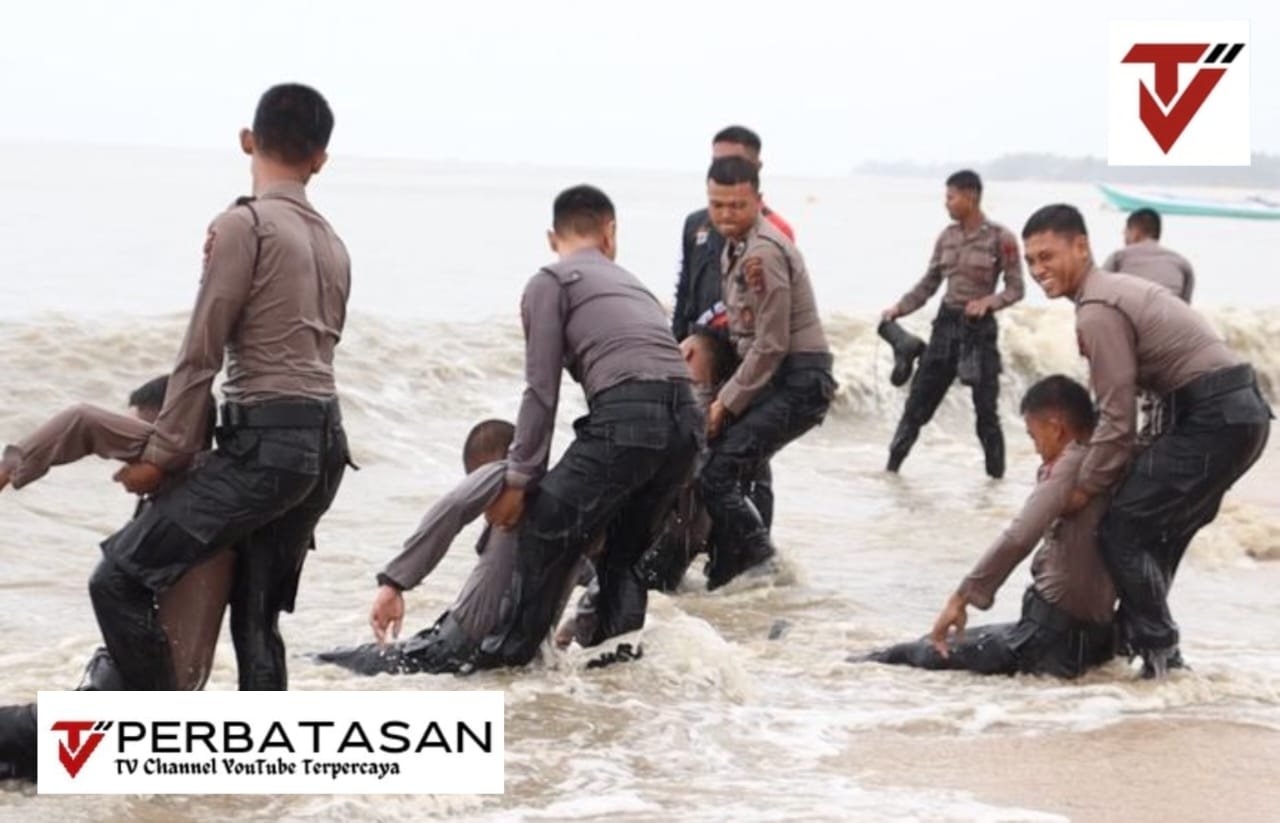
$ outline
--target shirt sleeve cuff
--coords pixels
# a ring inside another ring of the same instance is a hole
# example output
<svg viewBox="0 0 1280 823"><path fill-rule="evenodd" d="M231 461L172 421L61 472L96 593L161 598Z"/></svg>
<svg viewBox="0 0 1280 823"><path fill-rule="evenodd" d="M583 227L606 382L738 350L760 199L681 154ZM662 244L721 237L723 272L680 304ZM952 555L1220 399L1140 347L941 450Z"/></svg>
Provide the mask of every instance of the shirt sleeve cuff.
<svg viewBox="0 0 1280 823"><path fill-rule="evenodd" d="M0 458L0 466L10 474L9 481L11 486L15 489L21 488L22 484L21 470L24 458L23 452L16 446L8 445L4 447L3 454Z"/></svg>
<svg viewBox="0 0 1280 823"><path fill-rule="evenodd" d="M385 572L381 572L376 575L376 581L379 586L389 586L401 592L405 591L408 587L404 585L389 575Z"/></svg>
<svg viewBox="0 0 1280 823"><path fill-rule="evenodd" d="M512 468L508 468L504 476L504 485L510 488L525 489L533 482L533 477L529 474Z"/></svg>
<svg viewBox="0 0 1280 823"><path fill-rule="evenodd" d="M993 605L994 599L994 594L983 591L966 579L957 590L961 597L969 604L981 610L987 610Z"/></svg>
<svg viewBox="0 0 1280 823"><path fill-rule="evenodd" d="M729 413L735 417L740 417L750 404L752 396L740 388L734 381L730 380L722 389L718 397L719 401Z"/></svg>
<svg viewBox="0 0 1280 823"><path fill-rule="evenodd" d="M183 467L192 460L193 455L171 451L162 445L154 435L147 443L141 454L140 461L146 463L150 463L162 469L167 473Z"/></svg>

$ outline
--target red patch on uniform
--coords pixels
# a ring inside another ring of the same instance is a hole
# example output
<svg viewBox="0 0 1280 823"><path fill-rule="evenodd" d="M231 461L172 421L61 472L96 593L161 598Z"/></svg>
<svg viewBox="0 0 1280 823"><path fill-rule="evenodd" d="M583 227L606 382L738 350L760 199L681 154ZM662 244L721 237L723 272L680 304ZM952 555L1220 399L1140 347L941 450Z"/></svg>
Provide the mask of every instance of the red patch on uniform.
<svg viewBox="0 0 1280 823"><path fill-rule="evenodd" d="M1011 238L1007 238L1004 243L1002 249L1005 260L1012 260L1017 258L1018 252L1016 241Z"/></svg>
<svg viewBox="0 0 1280 823"><path fill-rule="evenodd" d="M757 255L744 259L742 266L743 277L749 289L758 294L763 293L765 289L765 281L763 260Z"/></svg>

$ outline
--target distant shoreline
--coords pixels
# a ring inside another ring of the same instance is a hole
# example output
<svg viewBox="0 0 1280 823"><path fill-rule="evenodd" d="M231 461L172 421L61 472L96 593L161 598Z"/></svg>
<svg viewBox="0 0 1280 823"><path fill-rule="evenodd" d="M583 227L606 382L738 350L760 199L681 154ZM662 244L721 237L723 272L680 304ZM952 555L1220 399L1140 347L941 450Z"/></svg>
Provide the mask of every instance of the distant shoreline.
<svg viewBox="0 0 1280 823"><path fill-rule="evenodd" d="M853 173L892 176L943 178L959 168L971 168L990 180L1025 180L1163 185L1176 185L1257 189L1280 189L1280 156L1258 153L1253 154L1251 167L1110 167L1102 157L1068 157L1038 153L1005 154L986 162L943 164L919 164L906 161L870 161L857 166Z"/></svg>

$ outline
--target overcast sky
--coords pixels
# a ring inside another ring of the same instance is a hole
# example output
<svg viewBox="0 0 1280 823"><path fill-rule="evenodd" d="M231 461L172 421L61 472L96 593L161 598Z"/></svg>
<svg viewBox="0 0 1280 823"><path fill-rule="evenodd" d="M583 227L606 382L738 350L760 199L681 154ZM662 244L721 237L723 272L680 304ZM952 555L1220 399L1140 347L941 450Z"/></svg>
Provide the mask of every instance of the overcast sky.
<svg viewBox="0 0 1280 823"><path fill-rule="evenodd" d="M842 174L863 160L966 161L1022 150L1104 156L1106 149L1106 51L1109 19L1250 19L1253 150L1280 152L1280 15L1274 2L1087 2L1015 0L844 2L799 0L671 1L381 2L377 0L129 0L70 2L6 2L0 18L0 138L181 146L227 146L266 86L285 79L312 83L328 96L338 118L331 152L478 162L676 169L702 168L710 135L727 122L742 122L762 132L769 171L784 174Z"/></svg>

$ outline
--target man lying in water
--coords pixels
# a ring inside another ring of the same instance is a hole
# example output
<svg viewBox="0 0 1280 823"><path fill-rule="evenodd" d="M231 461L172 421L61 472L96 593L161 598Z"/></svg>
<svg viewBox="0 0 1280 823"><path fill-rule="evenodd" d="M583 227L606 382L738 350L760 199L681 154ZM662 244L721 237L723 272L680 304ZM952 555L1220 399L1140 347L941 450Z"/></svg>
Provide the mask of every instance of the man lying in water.
<svg viewBox="0 0 1280 823"><path fill-rule="evenodd" d="M512 577L519 530L507 531L487 524L477 545L478 560L453 604L430 626L404 641L396 642L405 614L403 592L417 586L434 570L464 527L482 515L501 490L506 470L506 456L514 435L514 426L505 420L488 420L474 426L464 442L463 461L467 476L428 511L414 534L405 542L403 551L376 576L378 585L369 619L378 642L320 653L315 658L365 675L465 672L481 641L497 623ZM584 559L565 588L565 594L591 565Z"/></svg>
<svg viewBox="0 0 1280 823"><path fill-rule="evenodd" d="M1056 375L1041 380L1027 391L1020 408L1042 464L1035 488L1018 515L949 598L928 637L865 655L850 657L850 662L870 661L935 669L962 669L984 674L1036 673L1072 678L1113 658L1114 652L1113 618L1116 592L1096 544L1096 530L1108 503L1101 495L1075 514L1064 514L1097 417L1087 389L1067 377ZM987 610L1009 575L1042 539L1042 544L1032 563L1033 582L1024 595L1020 621L965 630L968 605Z"/></svg>
<svg viewBox="0 0 1280 823"><path fill-rule="evenodd" d="M119 414L87 404L76 405L60 412L23 440L5 448L0 465L0 491L10 484L16 490L39 480L54 466L70 464L90 455L128 462L138 460L162 405L169 377L161 376L139 387L128 397L133 416ZM222 618L230 593L234 564L234 553L226 548L191 570L156 598L156 614L168 637L177 688L184 690L202 689L208 678ZM0 778L35 778L36 717L34 705L0 707ZM78 690L123 690L128 688L104 646L92 654ZM208 427L211 438L213 409L211 397ZM135 514L149 503L140 500Z"/></svg>

